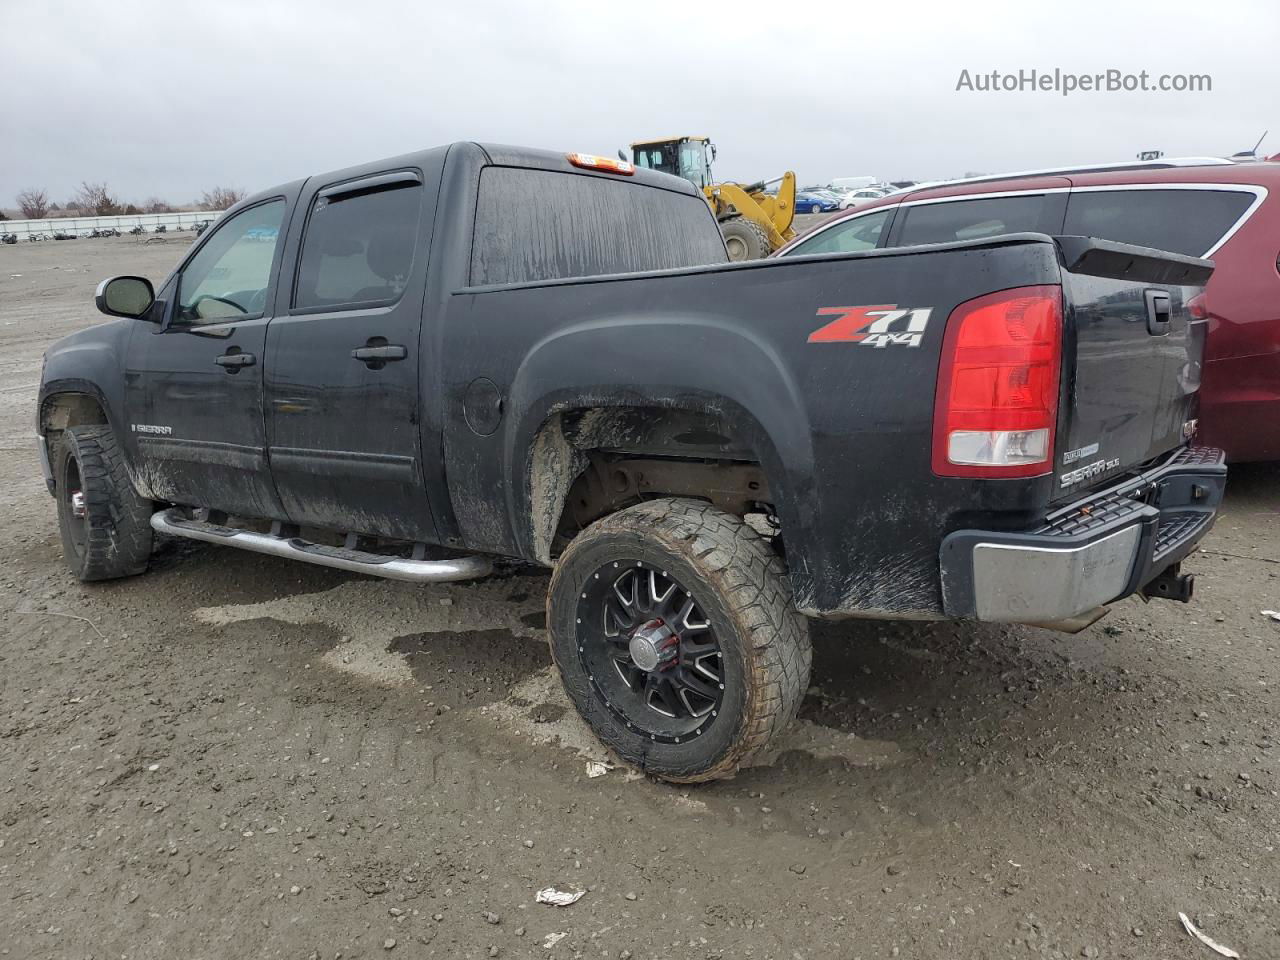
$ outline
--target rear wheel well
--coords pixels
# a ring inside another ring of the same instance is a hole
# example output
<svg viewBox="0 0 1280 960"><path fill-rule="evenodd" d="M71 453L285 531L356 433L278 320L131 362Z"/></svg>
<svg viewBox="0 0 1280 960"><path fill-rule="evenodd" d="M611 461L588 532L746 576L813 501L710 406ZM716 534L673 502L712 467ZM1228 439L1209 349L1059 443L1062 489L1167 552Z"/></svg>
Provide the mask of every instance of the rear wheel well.
<svg viewBox="0 0 1280 960"><path fill-rule="evenodd" d="M531 519L537 559L549 564L580 530L602 517L647 500L672 496L705 500L728 513L747 518L765 535L777 536L778 526L769 479L754 449L716 413L657 407L596 408L575 409L554 415L545 422L532 447L530 467Z"/></svg>

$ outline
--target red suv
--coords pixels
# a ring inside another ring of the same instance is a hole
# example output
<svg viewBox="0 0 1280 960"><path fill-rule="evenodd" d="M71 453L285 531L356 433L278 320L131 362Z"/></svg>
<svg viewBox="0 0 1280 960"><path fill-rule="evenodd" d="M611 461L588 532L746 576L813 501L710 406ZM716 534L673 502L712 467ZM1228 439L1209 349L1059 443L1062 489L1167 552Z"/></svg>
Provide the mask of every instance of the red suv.
<svg viewBox="0 0 1280 960"><path fill-rule="evenodd" d="M1280 162L1232 162L1199 158L1025 173L952 182L906 191L867 203L830 220L779 250L778 257L843 252L981 238L1029 230L1054 235L1084 235L1136 244L1214 260L1217 266L1204 295L1210 323L1201 393L1200 442L1225 449L1231 461L1280 460Z"/></svg>

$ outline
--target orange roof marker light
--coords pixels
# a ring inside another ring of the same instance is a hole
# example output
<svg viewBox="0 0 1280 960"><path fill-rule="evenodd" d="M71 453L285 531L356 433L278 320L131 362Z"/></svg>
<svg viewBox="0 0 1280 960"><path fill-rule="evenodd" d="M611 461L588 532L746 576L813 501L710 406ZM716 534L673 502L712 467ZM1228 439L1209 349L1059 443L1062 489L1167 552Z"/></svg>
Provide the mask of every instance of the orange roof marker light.
<svg viewBox="0 0 1280 960"><path fill-rule="evenodd" d="M581 153L569 153L566 158L573 165L581 168L630 176L635 172L635 166L631 163L623 160Z"/></svg>

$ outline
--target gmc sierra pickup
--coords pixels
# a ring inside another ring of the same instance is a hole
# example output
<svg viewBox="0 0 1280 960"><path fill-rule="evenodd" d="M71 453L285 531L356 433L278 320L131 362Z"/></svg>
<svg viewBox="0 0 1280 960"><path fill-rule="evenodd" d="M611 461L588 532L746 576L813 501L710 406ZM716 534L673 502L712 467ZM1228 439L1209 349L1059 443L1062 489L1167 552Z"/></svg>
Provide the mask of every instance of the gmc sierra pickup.
<svg viewBox="0 0 1280 960"><path fill-rule="evenodd" d="M1196 297L1213 269L1207 261L1083 238L1022 234L926 246L731 264L709 207L689 183L606 158L462 143L285 184L239 203L204 234L158 291L137 276L103 281L96 305L117 320L71 335L48 350L38 401L39 442L69 564L82 581L145 571L154 531L412 582L485 576L495 555L554 567L547 603L551 649L571 699L602 740L628 761L659 777L688 782L728 775L760 754L794 714L808 684L810 652L806 617L960 618L1079 627L1128 594L1189 599L1191 582L1177 567L1212 525L1226 479L1220 452L1191 445L1204 332Z"/></svg>

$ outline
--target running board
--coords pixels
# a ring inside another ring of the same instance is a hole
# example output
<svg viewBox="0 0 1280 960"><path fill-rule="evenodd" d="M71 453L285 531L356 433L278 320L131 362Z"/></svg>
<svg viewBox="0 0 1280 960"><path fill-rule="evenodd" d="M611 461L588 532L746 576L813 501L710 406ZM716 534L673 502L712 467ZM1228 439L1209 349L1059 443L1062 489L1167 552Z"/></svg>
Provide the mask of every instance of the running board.
<svg viewBox="0 0 1280 960"><path fill-rule="evenodd" d="M492 562L485 557L473 556L444 560L414 560L319 544L294 537L274 536L186 518L178 507L152 514L150 522L154 531L169 535L245 549L254 552L297 560L328 567L390 579L413 582L437 582L467 580L485 576L492 572Z"/></svg>

